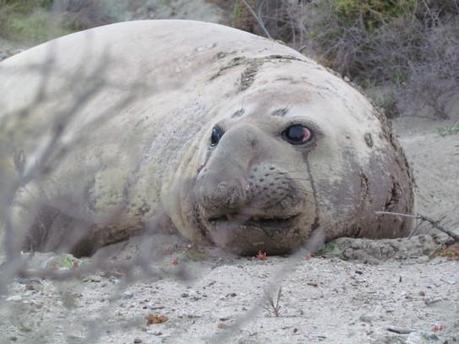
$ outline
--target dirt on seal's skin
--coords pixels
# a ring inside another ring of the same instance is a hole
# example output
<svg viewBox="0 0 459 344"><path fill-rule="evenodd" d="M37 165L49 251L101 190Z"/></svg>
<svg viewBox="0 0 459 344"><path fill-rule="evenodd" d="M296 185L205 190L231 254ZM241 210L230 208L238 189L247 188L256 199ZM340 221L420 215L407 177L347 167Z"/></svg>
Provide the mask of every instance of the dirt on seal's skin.
<svg viewBox="0 0 459 344"><path fill-rule="evenodd" d="M25 279L17 278L9 286L9 292L0 298L0 343L224 343L237 343L459 343L459 272L457 243L445 258L439 248L451 238L425 225L419 230L425 234L410 239L374 241L359 239L340 239L328 245L323 251L326 256L288 258L260 256L252 259L217 256L205 256L173 241L159 246L170 253L152 258L147 264L153 276L126 283L126 273L109 274L97 273L78 280L59 282L39 278ZM459 235L457 196L459 192L458 159L459 134L440 136L435 127L452 125L457 122L428 122L417 124L419 119L404 119L396 123L396 131L414 168L418 189L418 212L436 218L446 216L442 223ZM71 270L91 263L95 258L77 260L70 256L57 256L53 254L37 254L31 261L32 266ZM134 259L140 240L135 238L130 243L114 246L120 250L110 262L124 262ZM265 302L267 293L276 305L279 285L282 289L277 311Z"/></svg>

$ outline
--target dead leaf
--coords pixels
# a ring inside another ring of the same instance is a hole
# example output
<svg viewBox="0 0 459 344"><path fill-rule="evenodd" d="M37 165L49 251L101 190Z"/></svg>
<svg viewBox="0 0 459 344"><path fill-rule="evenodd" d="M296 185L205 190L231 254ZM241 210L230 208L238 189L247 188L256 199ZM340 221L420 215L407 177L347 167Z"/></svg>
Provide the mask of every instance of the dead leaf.
<svg viewBox="0 0 459 344"><path fill-rule="evenodd" d="M147 325L158 324L168 321L168 317L164 315L150 314L146 317L147 323Z"/></svg>
<svg viewBox="0 0 459 344"><path fill-rule="evenodd" d="M264 261L268 259L267 254L265 251L262 251L260 249L255 257L256 259Z"/></svg>

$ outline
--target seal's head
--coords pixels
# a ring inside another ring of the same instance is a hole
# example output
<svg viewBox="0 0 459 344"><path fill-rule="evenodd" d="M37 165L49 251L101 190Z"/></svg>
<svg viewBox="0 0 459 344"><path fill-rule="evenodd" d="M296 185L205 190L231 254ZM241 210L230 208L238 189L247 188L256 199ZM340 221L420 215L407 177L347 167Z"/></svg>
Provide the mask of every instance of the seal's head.
<svg viewBox="0 0 459 344"><path fill-rule="evenodd" d="M267 250L272 254L285 252L301 244L317 223L316 208L311 180L308 172L307 157L321 139L322 133L317 124L284 104L277 106L265 106L261 103L257 108L257 101L252 107L248 106L232 111L230 116L215 123L209 132L208 145L203 162L199 169L194 190L198 216L208 238L218 245L243 254L250 254L262 249Z"/></svg>
<svg viewBox="0 0 459 344"><path fill-rule="evenodd" d="M328 239L344 236L389 237L402 235L409 226L403 221L378 217L374 212L380 210L405 212L411 209L412 197L409 173L402 153L396 150L388 129L366 98L342 80L322 70L320 76L314 79L314 71L309 70L310 79L276 77L275 71L259 75L254 87L216 109L216 120L206 130L200 145L198 163L191 193L192 209L187 216L193 219L194 226L201 235L221 247L237 253L250 255L262 250L272 254L288 253L304 244L316 229L322 229ZM270 77L263 81L263 75Z"/></svg>

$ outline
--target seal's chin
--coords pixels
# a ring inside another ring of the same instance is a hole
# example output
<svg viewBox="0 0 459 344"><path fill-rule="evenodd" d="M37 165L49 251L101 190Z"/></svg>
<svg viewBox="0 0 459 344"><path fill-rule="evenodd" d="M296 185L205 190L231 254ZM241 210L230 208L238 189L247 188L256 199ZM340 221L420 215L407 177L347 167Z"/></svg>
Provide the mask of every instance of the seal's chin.
<svg viewBox="0 0 459 344"><path fill-rule="evenodd" d="M249 217L238 214L227 214L216 217L211 217L206 221L207 234L211 240L218 246L226 250L239 255L255 255L260 251L266 252L270 255L285 254L289 253L297 247L300 242L299 238L293 239L298 233L298 228L301 215L293 215L286 217L254 216Z"/></svg>

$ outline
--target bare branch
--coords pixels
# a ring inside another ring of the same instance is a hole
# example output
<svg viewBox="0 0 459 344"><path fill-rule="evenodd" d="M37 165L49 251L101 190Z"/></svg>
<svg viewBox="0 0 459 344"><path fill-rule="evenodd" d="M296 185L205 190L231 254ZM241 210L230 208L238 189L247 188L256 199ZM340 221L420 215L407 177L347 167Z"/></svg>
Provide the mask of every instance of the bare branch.
<svg viewBox="0 0 459 344"><path fill-rule="evenodd" d="M440 224L441 220L436 220L421 214L406 214L393 212L379 211L374 212L378 215L388 215L404 217L412 218L427 222L433 226L435 228L443 232L453 238L456 242L459 241L459 235L448 229L447 229Z"/></svg>
<svg viewBox="0 0 459 344"><path fill-rule="evenodd" d="M261 17L259 17L255 11L249 4L246 0L241 0L243 3L254 17L257 21L259 25L268 39L273 39L266 27Z"/></svg>

